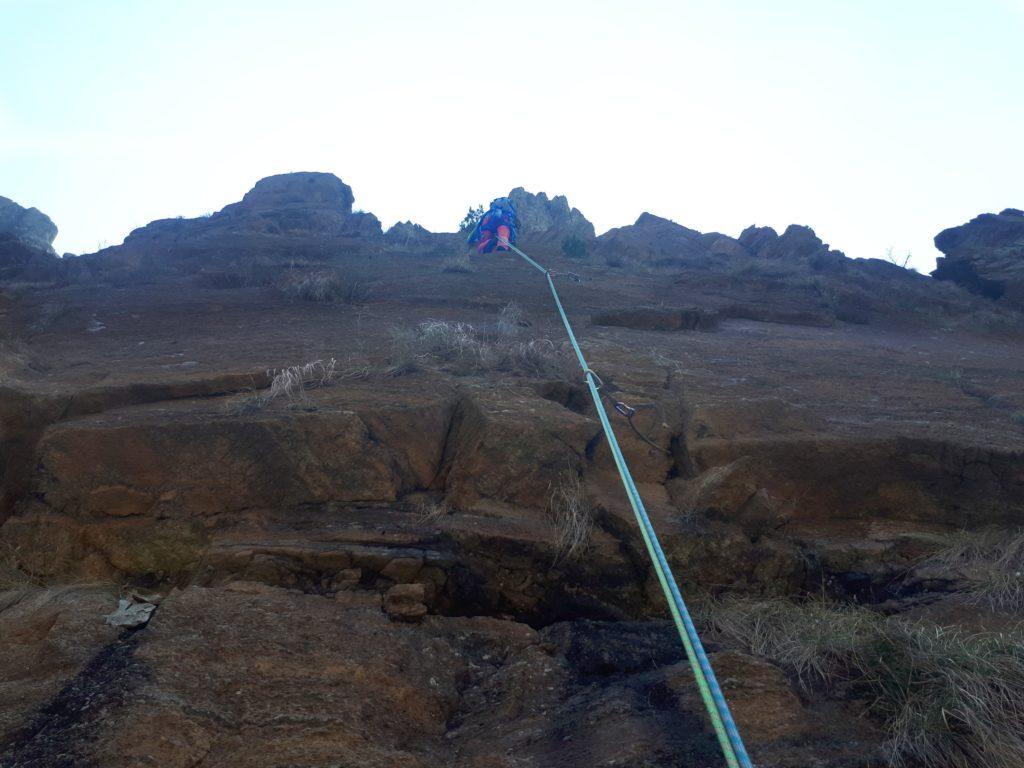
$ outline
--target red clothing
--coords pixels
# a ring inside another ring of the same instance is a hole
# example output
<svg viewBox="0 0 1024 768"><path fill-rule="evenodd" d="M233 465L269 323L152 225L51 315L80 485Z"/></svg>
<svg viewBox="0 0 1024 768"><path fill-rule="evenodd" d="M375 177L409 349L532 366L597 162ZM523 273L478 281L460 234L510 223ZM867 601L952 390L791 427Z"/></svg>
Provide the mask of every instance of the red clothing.
<svg viewBox="0 0 1024 768"><path fill-rule="evenodd" d="M508 241L511 235L511 231L510 227L504 224L499 224L495 227L495 222L490 222L486 218L481 224L480 234L481 236L477 246L477 251L481 254L488 253L494 250L507 251L510 249L501 240Z"/></svg>

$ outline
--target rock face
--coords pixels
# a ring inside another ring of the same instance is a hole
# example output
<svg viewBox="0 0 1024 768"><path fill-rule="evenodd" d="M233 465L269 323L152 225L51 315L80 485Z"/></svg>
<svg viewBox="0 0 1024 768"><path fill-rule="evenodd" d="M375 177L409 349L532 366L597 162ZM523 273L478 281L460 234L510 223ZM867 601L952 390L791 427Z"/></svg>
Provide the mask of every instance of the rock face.
<svg viewBox="0 0 1024 768"><path fill-rule="evenodd" d="M519 187L510 191L508 196L516 206L519 220L519 236L525 241L533 240L548 243L560 244L565 238L574 236L584 240L594 240L595 231L593 226L577 208L570 208L566 196L555 196L549 200L544 192L533 194Z"/></svg>
<svg viewBox="0 0 1024 768"><path fill-rule="evenodd" d="M989 306L993 302L886 263L842 259L806 227L747 229L739 239L693 230L649 214L603 238L608 256L636 258L637 270L586 262L581 283L553 276L608 404L611 424L600 421L542 279L516 259L494 254L462 272L446 270L426 244L440 237L406 222L375 238L338 235L361 228L347 187L332 176L273 178L210 219L160 223L108 255L154 267L153 271L0 290L0 765L23 768L160 766L246 768L337 765L478 768L707 768L723 764L606 438L613 429L754 760L765 768L878 768L886 764L887 714L868 710L853 669L834 685L791 662L804 638L780 626L785 652L726 630L725 604L821 595L913 622L926 610L937 624L974 631L982 609L954 592L969 573L918 564L948 542L979 533L1015 536L1024 518L1024 334L996 339L959 322L936 332L934 317L898 325L918 308ZM200 280L234 261L291 271L289 261L326 260L342 285L372 284L365 297L334 303L301 300L263 284ZM270 385L276 372L330 359L335 376L307 379L301 391ZM903 313L882 330L847 324L854 311L888 300ZM152 606L148 623L126 629L108 624L121 599ZM535 230L558 246L559 223ZM832 653L811 636L808 659Z"/></svg>
<svg viewBox="0 0 1024 768"><path fill-rule="evenodd" d="M982 214L964 225L944 230L935 237L935 245L945 255L937 260L937 268L932 274L935 278L954 282L977 294L994 299L1004 298L1015 305L1024 306L1024 210L1007 209L998 214Z"/></svg>
<svg viewBox="0 0 1024 768"><path fill-rule="evenodd" d="M16 241L30 248L51 254L55 254L52 244L59 230L48 216L35 208L24 208L8 198L0 196L0 235L9 235Z"/></svg>

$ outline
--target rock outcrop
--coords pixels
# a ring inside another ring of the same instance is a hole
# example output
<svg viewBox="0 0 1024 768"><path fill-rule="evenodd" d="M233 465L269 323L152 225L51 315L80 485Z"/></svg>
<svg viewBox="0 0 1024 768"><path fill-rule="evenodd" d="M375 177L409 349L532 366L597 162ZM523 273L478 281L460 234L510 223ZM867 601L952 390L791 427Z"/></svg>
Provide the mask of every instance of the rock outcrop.
<svg viewBox="0 0 1024 768"><path fill-rule="evenodd" d="M58 231L57 227L47 215L35 208L25 208L5 197L0 196L0 236L7 235L17 242L29 248L55 255L52 245Z"/></svg>
<svg viewBox="0 0 1024 768"><path fill-rule="evenodd" d="M379 243L382 238L381 224L374 214L353 210L354 197L351 188L332 173L296 172L261 179L239 202L230 204L210 216L188 219L181 218L157 220L130 233L123 244L86 257L88 263L100 270L125 269L198 271L201 267L228 262L240 262L293 260L298 256L307 261L324 260L337 247Z"/></svg>
<svg viewBox="0 0 1024 768"><path fill-rule="evenodd" d="M972 292L992 299L1004 298L1011 303L1024 307L1024 210L1006 209L998 214L982 214L966 224L944 230L935 237L935 245L945 255L937 259L937 268L931 273L936 279L952 281Z"/></svg>
<svg viewBox="0 0 1024 768"><path fill-rule="evenodd" d="M533 194L520 187L510 191L508 196L516 206L519 220L519 237L525 242L531 241L559 245L567 237L577 237L585 241L594 240L595 231L593 226L577 208L570 208L566 197L560 195L549 199L544 192Z"/></svg>
<svg viewBox="0 0 1024 768"><path fill-rule="evenodd" d="M33 282L55 280L62 274L62 262L55 254L52 243L57 233L57 228L49 217L35 208L25 208L4 197L0 197L0 280L19 280Z"/></svg>
<svg viewBox="0 0 1024 768"><path fill-rule="evenodd" d="M788 226L780 237L772 227L749 227L740 234L739 241L751 254L766 259L803 260L817 271L832 269L841 269L846 257L842 252L833 250L818 237L810 227L792 224Z"/></svg>
<svg viewBox="0 0 1024 768"><path fill-rule="evenodd" d="M435 233L416 223L408 221L396 223L384 233L384 242L387 247L399 252L449 254L460 251L465 245L465 233Z"/></svg>
<svg viewBox="0 0 1024 768"><path fill-rule="evenodd" d="M634 263L663 265L676 264L705 265L710 267L719 256L745 255L745 249L742 243L719 233L705 234L644 211L634 224L610 230L597 238L597 253L605 257Z"/></svg>

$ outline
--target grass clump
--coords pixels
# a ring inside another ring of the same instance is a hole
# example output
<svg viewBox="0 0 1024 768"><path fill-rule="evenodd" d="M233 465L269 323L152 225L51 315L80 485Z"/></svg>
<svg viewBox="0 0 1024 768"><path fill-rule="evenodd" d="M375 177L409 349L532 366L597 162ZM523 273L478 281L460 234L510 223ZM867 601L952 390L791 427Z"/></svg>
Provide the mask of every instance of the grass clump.
<svg viewBox="0 0 1024 768"><path fill-rule="evenodd" d="M594 524L594 513L579 474L571 470L566 470L559 478L557 483L552 489L549 501L549 513L556 527L557 533L556 544L556 562L566 559L573 560L579 558L588 551Z"/></svg>
<svg viewBox="0 0 1024 768"><path fill-rule="evenodd" d="M938 768L1014 768L1024 764L1024 632L969 634L960 629L881 616L864 608L834 605L819 601L800 603L782 599L759 601L736 599L714 602L708 607L706 621L714 631L792 672L806 689L820 683L864 698L868 708L886 726L888 755L891 766L926 765Z"/></svg>
<svg viewBox="0 0 1024 768"><path fill-rule="evenodd" d="M38 585L42 582L25 568L21 556L21 548L5 541L0 541L0 591Z"/></svg>
<svg viewBox="0 0 1024 768"><path fill-rule="evenodd" d="M989 531L978 533L963 532L956 534L946 546L926 559L922 564L950 571L958 577L962 584L960 592L969 603L985 605L996 611L1024 611L1024 530L1015 532Z"/></svg>
<svg viewBox="0 0 1024 768"><path fill-rule="evenodd" d="M446 258L442 263L442 272L447 273L464 273L469 274L473 273L477 270L467 255Z"/></svg>
<svg viewBox="0 0 1024 768"><path fill-rule="evenodd" d="M283 294L293 300L331 303L362 304L370 298L371 292L370 284L357 280L347 280L334 271L318 271L290 277L283 282L280 288Z"/></svg>
<svg viewBox="0 0 1024 768"><path fill-rule="evenodd" d="M521 308L517 303L513 301L504 306L499 312L497 323L497 330L500 336L517 336L527 324L523 317L523 313Z"/></svg>
<svg viewBox="0 0 1024 768"><path fill-rule="evenodd" d="M494 331L483 330L469 323L433 320L420 323L414 329L399 331L394 334L391 364L388 370L393 375L400 375L419 370L431 359L458 373L465 374L499 371L533 376L564 377L567 369L567 359L563 349L548 339L541 338L525 339L519 338L520 327L518 309L505 307Z"/></svg>

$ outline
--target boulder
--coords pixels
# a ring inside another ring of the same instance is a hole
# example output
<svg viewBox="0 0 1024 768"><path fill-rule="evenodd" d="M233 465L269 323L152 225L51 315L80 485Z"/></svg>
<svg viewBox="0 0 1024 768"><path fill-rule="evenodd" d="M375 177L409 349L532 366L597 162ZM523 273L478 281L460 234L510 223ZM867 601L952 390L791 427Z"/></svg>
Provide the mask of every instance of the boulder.
<svg viewBox="0 0 1024 768"><path fill-rule="evenodd" d="M9 235L17 242L32 249L55 255L52 244L59 230L48 216L35 208L25 208L5 197L0 196L0 235Z"/></svg>
<svg viewBox="0 0 1024 768"><path fill-rule="evenodd" d="M936 279L952 281L977 294L994 299L1004 298L1011 303L1024 306L1024 210L1006 209L998 214L982 214L966 224L944 230L935 237L935 245L945 256L937 258L937 268L931 273Z"/></svg>
<svg viewBox="0 0 1024 768"><path fill-rule="evenodd" d="M568 237L577 237L587 241L595 239L595 231L593 226L577 208L570 208L566 197L560 195L549 199L544 192L533 194L520 187L510 190L508 196L516 206L518 217L518 236L524 240L542 241L559 244Z"/></svg>

